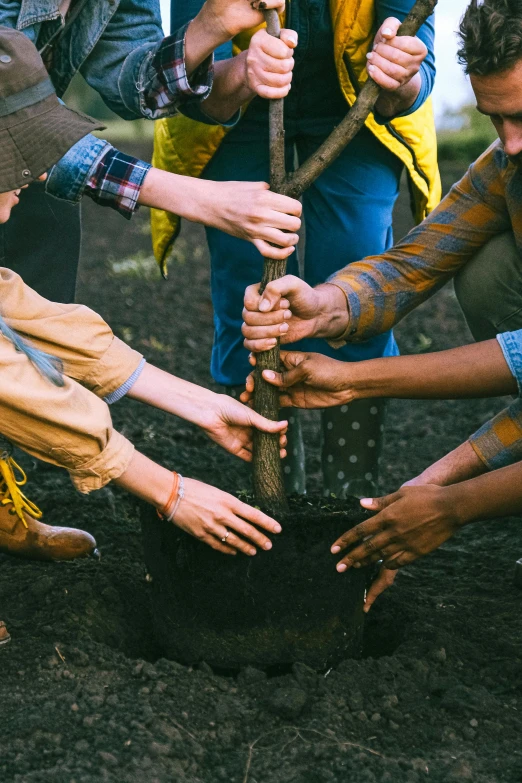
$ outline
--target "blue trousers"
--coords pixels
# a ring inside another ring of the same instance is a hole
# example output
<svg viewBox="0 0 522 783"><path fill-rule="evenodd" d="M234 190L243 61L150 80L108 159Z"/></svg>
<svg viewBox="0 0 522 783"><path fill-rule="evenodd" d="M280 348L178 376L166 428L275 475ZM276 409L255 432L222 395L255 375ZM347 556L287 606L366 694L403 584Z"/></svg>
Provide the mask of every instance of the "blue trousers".
<svg viewBox="0 0 522 783"><path fill-rule="evenodd" d="M392 211L399 189L402 164L364 128L328 170L324 172L303 196L303 208L306 231L306 246L304 260L304 278L312 287L323 282L333 273L349 263L386 250L392 243ZM215 332L210 371L214 379L224 385L241 385L250 369L240 329L245 287L261 280L263 259L252 244L210 228L207 235L211 258L211 280ZM203 177L214 180L268 181L269 171L267 120L263 112L249 111L226 137L218 151L206 168ZM348 362L397 354L398 350L392 333L388 332L365 342L334 350L324 340L310 339L291 346L300 350L313 350ZM287 170L292 170L295 157L301 163L312 154L333 129L334 121L314 119L311 123L286 122ZM297 253L288 260L288 274L299 275Z"/></svg>

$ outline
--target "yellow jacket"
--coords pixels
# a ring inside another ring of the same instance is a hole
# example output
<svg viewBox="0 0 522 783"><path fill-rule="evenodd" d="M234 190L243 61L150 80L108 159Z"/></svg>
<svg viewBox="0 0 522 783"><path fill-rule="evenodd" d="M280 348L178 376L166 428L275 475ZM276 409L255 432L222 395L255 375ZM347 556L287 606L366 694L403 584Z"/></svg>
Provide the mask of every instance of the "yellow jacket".
<svg viewBox="0 0 522 783"><path fill-rule="evenodd" d="M365 125L384 145L404 163L409 176L413 212L417 221L421 221L440 202L441 192L440 178L437 165L437 150L435 128L431 99L427 99L423 106L409 116L397 118L386 125L379 125L370 114ZM367 80L366 54L371 48L376 31L375 0L329 0L334 31L334 52L336 67L341 88L349 107L355 102L356 92L350 74L359 87ZM180 115L156 121L153 166L187 176L200 176L219 147L227 129L218 125L207 125ZM154 253L165 277L167 257L179 231L180 217L158 210L152 210L152 232ZM246 49L255 30L250 30L234 39L234 54Z"/></svg>

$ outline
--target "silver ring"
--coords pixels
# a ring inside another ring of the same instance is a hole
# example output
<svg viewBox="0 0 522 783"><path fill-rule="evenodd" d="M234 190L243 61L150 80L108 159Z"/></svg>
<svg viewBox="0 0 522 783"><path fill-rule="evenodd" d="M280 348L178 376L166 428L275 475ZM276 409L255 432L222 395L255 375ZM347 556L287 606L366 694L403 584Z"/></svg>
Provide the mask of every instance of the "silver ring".
<svg viewBox="0 0 522 783"><path fill-rule="evenodd" d="M225 535L221 540L222 543L226 543L227 540L230 534L230 532L231 531L227 530Z"/></svg>

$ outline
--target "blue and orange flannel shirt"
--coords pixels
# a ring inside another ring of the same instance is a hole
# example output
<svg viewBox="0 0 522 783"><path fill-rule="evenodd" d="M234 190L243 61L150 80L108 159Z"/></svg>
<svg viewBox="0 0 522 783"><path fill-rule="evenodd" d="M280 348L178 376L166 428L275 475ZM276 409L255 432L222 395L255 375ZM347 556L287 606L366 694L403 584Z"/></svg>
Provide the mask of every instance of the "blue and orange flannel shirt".
<svg viewBox="0 0 522 783"><path fill-rule="evenodd" d="M522 168L509 160L500 141L496 141L472 164L463 178L455 185L431 215L386 253L349 264L326 281L341 287L347 299L349 318L348 327L339 340L332 343L337 346L349 341L364 341L393 327L408 313L436 292L462 268L484 244L496 235L511 230L522 258ZM510 406L481 427L469 440L479 458L492 470L522 460L522 399L520 395ZM506 360L517 381L522 396L522 330L497 336Z"/></svg>

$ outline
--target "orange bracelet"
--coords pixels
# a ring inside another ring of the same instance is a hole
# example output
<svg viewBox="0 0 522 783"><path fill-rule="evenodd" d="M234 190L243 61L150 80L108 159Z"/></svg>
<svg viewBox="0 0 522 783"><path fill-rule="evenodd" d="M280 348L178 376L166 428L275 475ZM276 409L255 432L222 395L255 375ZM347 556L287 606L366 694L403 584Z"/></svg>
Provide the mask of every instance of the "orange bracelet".
<svg viewBox="0 0 522 783"><path fill-rule="evenodd" d="M164 519L168 517L168 512L178 494L179 486L179 475L176 471L172 471L173 477L173 483L170 495L165 505L161 508L157 508L157 513L160 518Z"/></svg>

